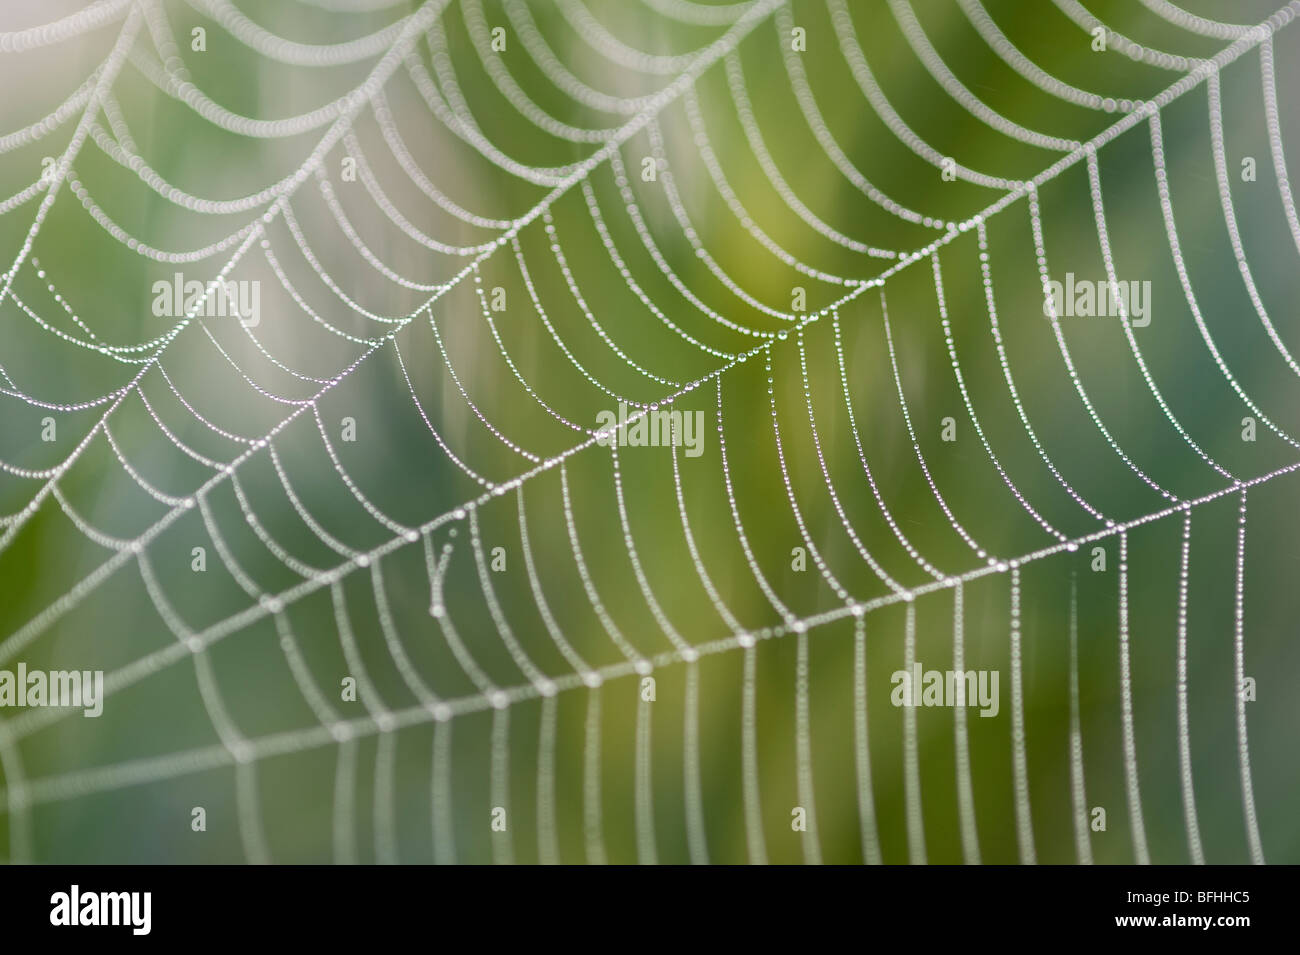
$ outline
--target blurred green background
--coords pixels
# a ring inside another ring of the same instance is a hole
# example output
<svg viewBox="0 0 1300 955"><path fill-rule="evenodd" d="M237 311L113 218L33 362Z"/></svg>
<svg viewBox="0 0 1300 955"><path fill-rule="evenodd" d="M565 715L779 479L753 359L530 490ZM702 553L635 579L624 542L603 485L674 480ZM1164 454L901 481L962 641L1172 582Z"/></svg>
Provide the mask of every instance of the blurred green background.
<svg viewBox="0 0 1300 955"><path fill-rule="evenodd" d="M223 7L167 1L55 46L3 55L5 132L39 121L104 63L125 25L139 32L94 121L174 188L210 200L258 194L328 148L225 275L260 285L261 323L246 331L227 318L188 322L153 360L176 320L152 314L154 281L217 277L241 243L191 262L155 261L96 223L96 212L152 250L200 250L256 222L276 198L218 215L176 205L89 137L25 252L43 193L0 217L4 261L22 260L0 309L0 460L21 469L56 469L65 509L40 479L0 472L0 515L9 515L0 571L0 667L105 670L111 689L102 717L2 710L0 856L16 862L465 861L860 862L875 838L883 861L974 862L961 836L958 736L952 708L915 710L923 848L908 836L904 711L890 704L890 673L903 667L906 607L915 610L915 656L928 670L951 667L955 629L951 587L865 615L865 682L873 827L860 802L853 619L814 561L791 565L808 540L853 600L889 595L844 528L906 589L935 581L898 541L867 482L845 402L831 314L794 329L753 304L786 313L802 287L810 316L851 295L836 313L860 451L900 532L944 576L986 565L954 530L917 461L918 448L951 514L987 552L1006 561L1057 544L1002 480L967 410L944 336L928 256L901 268L885 282L891 336L916 448L899 405L879 293L798 272L789 256L828 276L870 280L898 263L834 243L789 206L764 170L741 121L749 113L775 166L808 213L858 243L906 254L946 234L883 210L829 157L795 95L804 82L846 164L903 208L961 223L1009 191L947 178L896 136L859 89L830 12L847 5L857 42L889 104L937 155L1006 181L1032 178L1065 154L1001 135L952 98L914 51L889 4L796 2L738 24L684 24L679 2L452 2L383 83L385 109L269 139L231 133L176 98L195 88L230 113L269 120L309 113L366 83L380 56L328 67L276 62L209 17ZM1126 783L1119 644L1119 537L1027 562L1020 571L1024 747L1034 859L1080 862L1070 778L1071 586L1077 587L1077 667L1085 807L1106 809L1106 829L1085 834L1093 861L1126 864L1140 858ZM1220 372L1185 299L1164 230L1147 123L1141 121L1097 152L1109 237L1119 279L1152 282L1151 323L1133 336L1169 412L1211 459L1243 482L1296 462L1298 449L1259 422L1257 441L1241 440L1248 406ZM1244 673L1257 684L1246 710L1255 808L1266 860L1299 862L1295 608L1297 477L1286 473L1248 489L1244 555ZM1006 364L1042 450L1072 488L1107 519L1129 522L1169 507L1110 447L1079 398L1043 307L1028 204L1022 195L987 219L988 259ZM1191 510L1187 688L1191 787L1206 861L1251 860L1239 759L1234 654L1239 494L1232 490ZM1254 312L1224 223L1203 82L1161 110L1169 186L1183 258L1209 335L1242 391L1289 437L1300 431L1300 384ZM1128 531L1127 591L1134 740L1144 838L1153 862L1192 861L1179 752L1177 652L1181 515L1171 514ZM973 227L937 251L961 379L997 463L1044 520L1071 540L1104 528L1055 479L1020 421L992 333ZM1186 501L1232 486L1189 447L1155 399L1117 318L1063 318L1060 325L1081 384L1116 445L1156 483ZM1270 153L1257 47L1220 72L1230 193L1254 282L1283 343L1296 348L1295 255ZM968 718L969 772L980 861L1026 861L1017 833L1009 574L991 571L963 585L965 667L1001 672L1000 715ZM1123 115L1065 103L1028 83L996 55L955 0L918 0L909 7L952 74L993 110L1036 132L1085 142ZM1018 50L1063 81L1107 98L1147 100L1183 74L1092 49L1092 37L1049 2L988 0L986 11ZM670 448L592 446L598 412L670 397L705 423L702 455L676 458L692 540L719 598L758 645L745 651L698 576L679 508ZM1049 275L1105 278L1084 161L1039 188ZM267 1L237 5L262 30L304 44L336 44L384 30L420 6ZM1170 25L1137 3L1091 1L1097 19L1144 46L1187 57L1211 57L1230 44ZM728 477L752 561L794 618L835 617L807 631L811 796L799 786L798 641L757 582L733 520ZM0 195L19 193L74 141L79 108L59 128L0 155ZM1297 155L1300 35L1289 25L1272 39L1283 141ZM625 45L661 56L706 56L686 97L682 59L646 73L614 61L581 30L582 9ZM491 244L504 230L462 221L430 199L432 188L479 218L528 221L480 261L428 247ZM539 127L512 104L499 69L547 116L604 133L576 143ZM1253 25L1277 11L1275 0L1185 3L1187 11ZM8 3L2 29L19 31L77 10L76 3ZM713 152L743 212L789 257L774 256L737 217L708 171L701 145ZM608 625L639 655L656 661L652 704ZM447 548L443 620L432 617L429 563ZM524 41L539 36L573 82L558 87ZM649 608L643 580L679 639L706 652L689 664ZM594 159L557 185L502 166L565 167ZM146 541L139 554L92 542L67 512L114 539ZM733 63L752 110L737 108L722 50L737 38ZM578 88L636 101L621 113L582 103ZM519 654L562 687L544 702ZM574 658L608 675L597 692L575 677ZM753 716L754 786L746 797L746 714ZM504 291L504 311L483 313L477 288ZM791 831L792 808L809 810L816 832ZM193 85L158 88L161 62ZM762 356L730 359L770 342L771 387ZM131 386L120 403L71 408ZM425 689L456 714L436 721Z"/></svg>

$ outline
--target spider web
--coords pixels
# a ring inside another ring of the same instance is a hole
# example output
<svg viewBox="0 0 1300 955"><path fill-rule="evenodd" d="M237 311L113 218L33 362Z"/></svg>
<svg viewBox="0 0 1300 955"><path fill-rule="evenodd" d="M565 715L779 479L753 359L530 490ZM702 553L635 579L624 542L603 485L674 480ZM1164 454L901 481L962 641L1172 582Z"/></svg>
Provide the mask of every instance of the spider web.
<svg viewBox="0 0 1300 955"><path fill-rule="evenodd" d="M1291 399L1300 375L1282 318L1300 236L1286 165L1279 77L1297 2L1248 27L1221 23L1158 0L1113 25L1072 0L1040 12L1043 36L1017 22L1015 5L959 0L941 14L893 0L885 12L844 3L627 4L303 0L246 13L227 0L100 0L50 23L0 34L13 73L95 59L45 115L0 137L5 162L3 319L0 574L6 595L0 665L105 670L104 717L55 708L5 711L0 734L7 858L24 861L1241 861L1296 857L1286 660L1288 476L1300 468ZM1002 714L891 707L888 674L914 666L1000 671ZM1154 318L1072 319L1043 300L1068 271L1109 286L1150 276ZM622 409L631 423L681 411L667 447L621 446L597 414ZM215 282L259 283L259 323L203 316ZM203 280L205 297L170 319L149 314L154 281ZM1246 519L1262 550L1247 574Z"/></svg>

